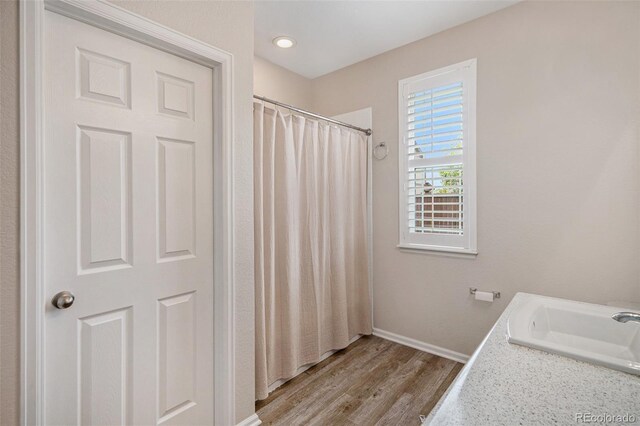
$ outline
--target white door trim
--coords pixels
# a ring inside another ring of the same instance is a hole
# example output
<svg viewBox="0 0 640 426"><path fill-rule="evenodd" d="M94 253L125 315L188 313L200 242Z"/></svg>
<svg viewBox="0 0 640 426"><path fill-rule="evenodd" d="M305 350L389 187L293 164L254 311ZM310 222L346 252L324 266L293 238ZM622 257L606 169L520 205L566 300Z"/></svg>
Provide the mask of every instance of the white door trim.
<svg viewBox="0 0 640 426"><path fill-rule="evenodd" d="M211 46L102 0L26 0L20 2L20 61L21 81L20 85L21 141L21 399L21 425L43 424L44 400L44 308L48 302L42 281L43 243L43 195L42 176L44 105L42 78L44 11L49 10L106 30L212 68L214 77L214 270L215 402L215 424L235 424L235 389L234 354L235 330L233 305L235 282L233 255L234 237L233 208L234 197L233 168L233 55Z"/></svg>

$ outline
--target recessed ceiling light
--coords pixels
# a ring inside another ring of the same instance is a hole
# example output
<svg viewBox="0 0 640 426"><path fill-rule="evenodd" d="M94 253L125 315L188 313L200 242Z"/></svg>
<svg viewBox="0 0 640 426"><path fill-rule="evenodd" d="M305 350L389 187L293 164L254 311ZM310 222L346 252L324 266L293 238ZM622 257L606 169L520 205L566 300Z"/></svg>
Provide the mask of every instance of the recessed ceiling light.
<svg viewBox="0 0 640 426"><path fill-rule="evenodd" d="M284 36L280 36L273 39L273 43L278 47L283 48L290 48L294 46L296 42L295 41L295 40L289 37Z"/></svg>

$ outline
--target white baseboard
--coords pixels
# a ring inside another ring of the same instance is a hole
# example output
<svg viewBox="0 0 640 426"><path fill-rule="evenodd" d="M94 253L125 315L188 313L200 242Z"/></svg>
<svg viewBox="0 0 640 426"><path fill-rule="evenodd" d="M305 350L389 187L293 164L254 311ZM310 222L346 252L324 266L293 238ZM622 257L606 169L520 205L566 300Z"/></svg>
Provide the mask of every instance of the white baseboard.
<svg viewBox="0 0 640 426"><path fill-rule="evenodd" d="M471 358L467 355L444 348L423 342L387 331L375 328L373 330L373 335L391 341L425 352L456 361L464 364Z"/></svg>
<svg viewBox="0 0 640 426"><path fill-rule="evenodd" d="M261 424L262 423L257 414L253 414L253 415L247 418L241 422L236 425L238 426L257 426Z"/></svg>

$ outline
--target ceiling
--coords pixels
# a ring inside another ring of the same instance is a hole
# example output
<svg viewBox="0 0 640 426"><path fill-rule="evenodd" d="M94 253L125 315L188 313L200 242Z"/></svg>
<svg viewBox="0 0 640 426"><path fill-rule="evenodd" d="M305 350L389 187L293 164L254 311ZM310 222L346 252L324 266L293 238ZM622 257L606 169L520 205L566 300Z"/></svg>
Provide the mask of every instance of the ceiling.
<svg viewBox="0 0 640 426"><path fill-rule="evenodd" d="M315 78L398 47L515 4L519 0L486 0L464 1L453 0L395 1L346 1L267 1L255 2L255 54L308 78ZM289 49L276 48L271 41L282 34L296 39L297 45Z"/></svg>

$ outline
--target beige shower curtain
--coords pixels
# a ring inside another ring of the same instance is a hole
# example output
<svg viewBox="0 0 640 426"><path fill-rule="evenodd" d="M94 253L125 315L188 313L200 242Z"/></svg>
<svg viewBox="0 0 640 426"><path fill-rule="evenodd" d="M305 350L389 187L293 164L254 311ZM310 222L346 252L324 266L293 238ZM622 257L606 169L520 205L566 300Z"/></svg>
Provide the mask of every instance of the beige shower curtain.
<svg viewBox="0 0 640 426"><path fill-rule="evenodd" d="M267 398L269 386L277 381L290 378L304 365L318 362L327 351L346 347L353 336L372 333L368 276L367 205L367 140L364 134L280 111L254 102L254 184L256 297L256 398Z"/></svg>

